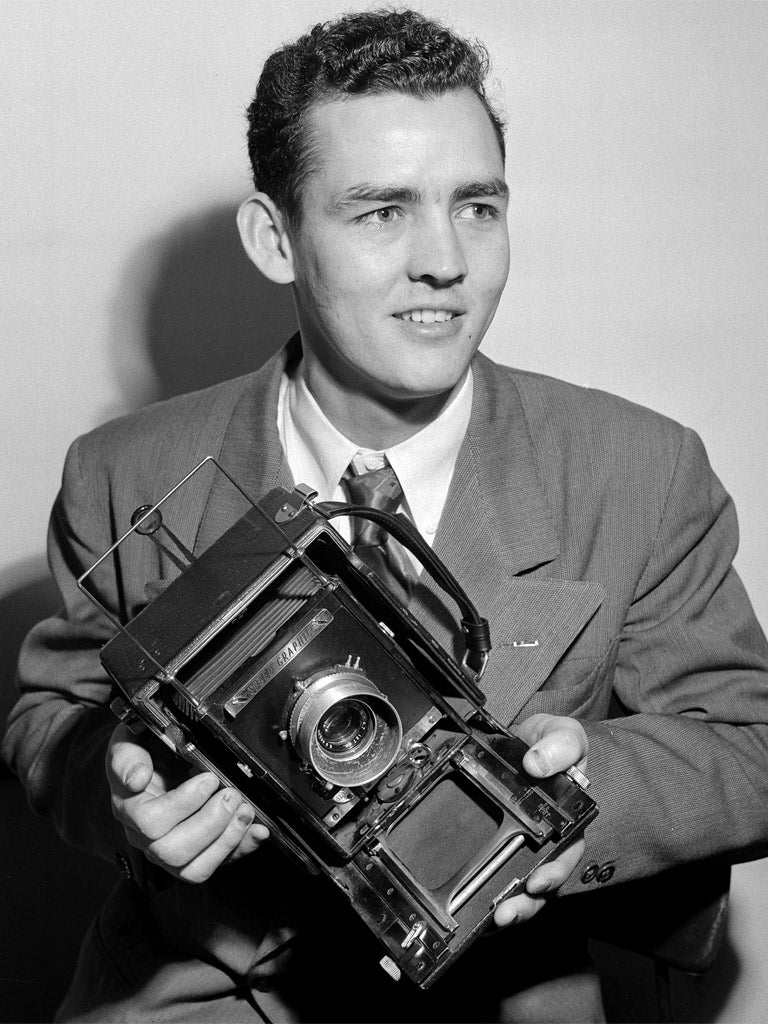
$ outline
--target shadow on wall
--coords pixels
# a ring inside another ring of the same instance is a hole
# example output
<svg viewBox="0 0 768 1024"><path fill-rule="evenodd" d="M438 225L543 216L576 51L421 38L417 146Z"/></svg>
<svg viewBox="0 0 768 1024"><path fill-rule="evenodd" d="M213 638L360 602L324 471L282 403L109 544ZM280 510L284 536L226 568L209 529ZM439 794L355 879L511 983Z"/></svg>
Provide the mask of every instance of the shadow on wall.
<svg viewBox="0 0 768 1024"><path fill-rule="evenodd" d="M16 698L16 693L13 686L19 650L26 634L37 621L55 612L58 604L57 591L49 574L44 556L23 561L12 567L4 574L3 585L0 591L0 634L4 638L0 648L0 731L4 731L7 716ZM6 779L10 774L4 762L0 762L0 778Z"/></svg>
<svg viewBox="0 0 768 1024"><path fill-rule="evenodd" d="M236 204L223 204L174 225L148 243L130 259L113 306L112 345L122 398L119 407L102 410L101 421L139 408L144 404L249 372L264 363L297 328L290 289L273 285L259 275L242 250L235 222ZM50 822L30 814L18 782L3 764L0 768L0 820L7 822L10 841L0 844L0 872L3 882L0 912L0 1021L49 1021L66 988L85 927L117 876L114 868L64 845ZM58 596L42 555L6 570L0 585L0 734L16 697L13 682L19 649L26 633L39 620L57 611Z"/></svg>
<svg viewBox="0 0 768 1024"><path fill-rule="evenodd" d="M290 287L273 285L258 273L243 252L236 225L237 204L226 202L172 225L131 256L113 306L112 346L121 388L121 409L109 411L103 418L137 409L148 402L195 390L254 370L264 363L297 329ZM11 684L19 645L30 627L54 608L55 596L43 555L8 569L0 583L0 630L5 642L0 649L0 709L3 723L13 697Z"/></svg>
<svg viewBox="0 0 768 1024"><path fill-rule="evenodd" d="M27 1022L51 1020L72 973L81 937L98 905L103 901L118 875L115 868L67 846L57 835L52 823L29 812L20 784L3 763L0 769L0 819L3 823L3 840L0 844L0 877L2 881L0 900L0 1022ZM5 721L16 696L12 686L19 648L28 631L40 619L55 612L60 600L42 557L21 563L7 572L0 595L0 627L4 641L0 648L0 732L4 731Z"/></svg>
<svg viewBox="0 0 768 1024"><path fill-rule="evenodd" d="M194 390L252 371L264 363L297 329L290 288L272 284L258 273L243 252L236 225L237 203L222 203L170 226L131 257L113 306L112 344L122 396L120 409L105 410L102 419L138 409L144 404ZM0 710L3 724L14 697L11 685L19 646L28 628L51 611L55 593L42 555L9 569L0 580L0 628L3 638L0 685Z"/></svg>
<svg viewBox="0 0 768 1024"><path fill-rule="evenodd" d="M271 284L253 267L242 248L236 224L237 203L225 203L179 221L140 248L129 260L113 309L113 354L125 405L119 412L133 410L149 402L190 391L252 371L264 363L297 329L290 287Z"/></svg>

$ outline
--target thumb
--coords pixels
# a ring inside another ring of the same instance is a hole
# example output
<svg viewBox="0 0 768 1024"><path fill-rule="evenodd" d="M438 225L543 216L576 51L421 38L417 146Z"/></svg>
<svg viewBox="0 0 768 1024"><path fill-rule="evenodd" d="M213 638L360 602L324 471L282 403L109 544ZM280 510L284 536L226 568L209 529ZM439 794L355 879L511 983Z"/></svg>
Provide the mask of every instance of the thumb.
<svg viewBox="0 0 768 1024"><path fill-rule="evenodd" d="M154 768L151 756L148 750L136 742L134 735L125 724L120 723L114 731L107 749L106 760L106 767L111 789L123 796L134 795L143 792L151 781Z"/></svg>

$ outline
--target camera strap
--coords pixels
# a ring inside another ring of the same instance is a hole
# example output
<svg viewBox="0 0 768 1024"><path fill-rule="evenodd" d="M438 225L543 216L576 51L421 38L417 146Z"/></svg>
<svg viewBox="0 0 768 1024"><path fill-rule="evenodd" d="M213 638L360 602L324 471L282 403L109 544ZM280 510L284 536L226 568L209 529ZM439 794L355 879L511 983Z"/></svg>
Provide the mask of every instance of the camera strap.
<svg viewBox="0 0 768 1024"><path fill-rule="evenodd" d="M492 646L488 620L479 614L478 610L454 575L421 536L411 521L403 513L391 513L366 506L329 502L320 502L314 505L315 510L327 520L343 516L357 517L369 520L385 530L416 557L435 581L457 604L461 612L460 625L465 641L466 654L464 664L477 680L481 678ZM477 690L483 701L485 697Z"/></svg>

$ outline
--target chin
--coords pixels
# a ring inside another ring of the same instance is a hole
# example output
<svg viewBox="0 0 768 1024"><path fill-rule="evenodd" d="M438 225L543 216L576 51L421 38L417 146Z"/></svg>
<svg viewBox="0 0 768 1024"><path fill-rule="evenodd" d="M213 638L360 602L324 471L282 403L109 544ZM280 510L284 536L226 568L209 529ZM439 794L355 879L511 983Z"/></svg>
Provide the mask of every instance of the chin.
<svg viewBox="0 0 768 1024"><path fill-rule="evenodd" d="M433 399L452 391L463 376L463 371L455 377L435 379L427 381L404 381L400 387L392 388L390 392L392 398L401 401L416 401Z"/></svg>

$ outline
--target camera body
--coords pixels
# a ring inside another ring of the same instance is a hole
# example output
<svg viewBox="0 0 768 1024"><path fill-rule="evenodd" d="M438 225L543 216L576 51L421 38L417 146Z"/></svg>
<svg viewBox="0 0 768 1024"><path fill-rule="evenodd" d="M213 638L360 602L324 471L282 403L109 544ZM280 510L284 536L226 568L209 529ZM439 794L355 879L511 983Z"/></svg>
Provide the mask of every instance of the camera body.
<svg viewBox="0 0 768 1024"><path fill-rule="evenodd" d="M526 745L494 720L472 696L471 672L446 652L353 551L302 491L275 490L253 506L106 644L100 657L122 694L113 706L123 718L138 718L197 769L210 771L242 793L285 851L308 870L329 878L385 947L382 965L394 978L403 974L427 989L487 926L498 903L523 888L528 874L577 836L598 811L578 772L535 781L521 767Z"/></svg>

